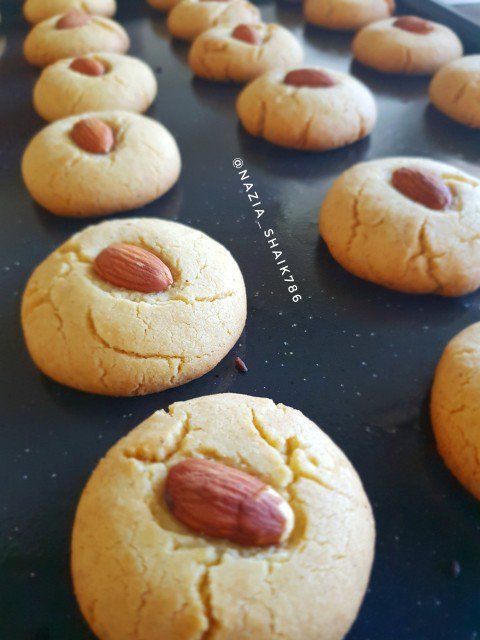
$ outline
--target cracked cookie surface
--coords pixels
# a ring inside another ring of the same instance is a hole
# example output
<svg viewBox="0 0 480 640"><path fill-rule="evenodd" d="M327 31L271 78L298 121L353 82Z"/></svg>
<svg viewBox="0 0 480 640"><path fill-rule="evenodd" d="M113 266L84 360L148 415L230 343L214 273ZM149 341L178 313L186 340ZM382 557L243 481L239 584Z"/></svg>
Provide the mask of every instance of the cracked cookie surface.
<svg viewBox="0 0 480 640"><path fill-rule="evenodd" d="M284 147L310 151L322 151L342 147L355 142L369 135L375 126L377 115L376 105L373 96L368 88L350 75L335 71L328 70L328 75L336 82L334 86L317 88L292 86L284 83L285 71L269 71L246 86L237 99L237 113L245 129L252 135L263 138L272 143ZM313 69L325 70L316 67L309 67Z"/></svg>
<svg viewBox="0 0 480 640"><path fill-rule="evenodd" d="M267 399L223 393L178 403L154 414L114 446L96 468L84 491L75 518L72 543L72 570L75 590L82 612L96 635L102 640L152 640L163 637L184 640L341 640L353 623L366 590L373 557L375 531L370 505L355 470L335 444L313 423L299 412ZM172 516L163 499L163 487L169 467L191 456L210 459L247 472L273 487L287 500L295 513L295 527L289 539L278 547L241 547L224 540L204 537L187 528Z"/></svg>
<svg viewBox="0 0 480 640"><path fill-rule="evenodd" d="M35 25L26 37L24 44L24 55L28 62L39 67L44 67L64 58L75 57L90 53L97 52L125 53L130 47L129 36L120 24L103 16L93 15L88 23L79 27L64 29L58 29L57 24L63 15L56 15Z"/></svg>
<svg viewBox="0 0 480 640"><path fill-rule="evenodd" d="M279 25L259 23L250 26L259 36L262 40L260 44L252 44L233 37L233 28L229 26L221 26L205 31L196 38L190 50L189 57L189 65L195 75L209 80L222 81L247 82L272 69L286 69L291 66L300 64L303 58L303 51L299 43L292 33Z"/></svg>
<svg viewBox="0 0 480 640"><path fill-rule="evenodd" d="M87 13L109 17L113 16L116 11L116 0L26 0L23 6L23 12L26 20L33 24L36 24L51 17L68 11L73 9L77 10L81 10Z"/></svg>
<svg viewBox="0 0 480 640"><path fill-rule="evenodd" d="M480 285L480 184L478 180L452 166L421 158L404 158L400 157L370 161L356 165L342 174L331 187L320 210L319 222L320 232L335 260L354 275L392 289L412 293L432 293L448 296L459 296L476 290ZM392 186L392 175L395 170L405 167L421 170L441 178L452 193L452 203L445 210L436 211L410 199Z"/></svg>
<svg viewBox="0 0 480 640"><path fill-rule="evenodd" d="M306 0L304 7L304 12L307 22L325 28L335 30L345 30L349 31L359 29L370 23L387 18L392 15L395 9L395 4L394 0Z"/></svg>
<svg viewBox="0 0 480 640"><path fill-rule="evenodd" d="M476 498L480 500L480 322L466 328L451 340L444 352L436 370L431 399L431 418L439 452L450 470L456 477Z"/></svg>
<svg viewBox="0 0 480 640"><path fill-rule="evenodd" d="M22 174L29 193L36 202L54 214L75 217L99 216L141 207L166 193L177 181L180 173L181 161L178 147L171 133L159 122L141 115L123 111L101 111L84 113L56 121L43 129L29 143L22 160ZM113 149L105 154L91 153L79 147L71 137L75 124L86 118L96 118L110 126L114 133L115 141Z"/></svg>
<svg viewBox="0 0 480 640"><path fill-rule="evenodd" d="M260 11L257 7L246 0L182 0L171 9L167 19L167 28L173 36L180 39L191 41L208 29L221 25L228 25L233 26L243 23L256 23L261 21Z"/></svg>
<svg viewBox="0 0 480 640"><path fill-rule="evenodd" d="M101 64L106 71L101 75L88 75L72 68L75 58L62 59L44 69L35 85L33 97L36 112L46 120L52 121L89 111L123 110L142 113L148 109L156 96L157 84L155 76L151 68L140 59L120 54L102 53L83 55L82 59L92 60Z"/></svg>
<svg viewBox="0 0 480 640"><path fill-rule="evenodd" d="M437 109L449 117L465 125L475 128L480 128L480 55L470 55L450 63L438 71L433 78L430 87L430 99Z"/></svg>
<svg viewBox="0 0 480 640"><path fill-rule="evenodd" d="M29 279L22 302L22 325L29 352L40 370L58 382L88 392L119 396L143 395L183 384L210 371L232 348L243 330L246 317L246 298L243 278L236 262L224 247L201 232L173 222L154 219L126 219L92 226L75 235L38 266ZM93 268L93 261L102 250L114 243L128 243L147 249L159 257L170 269L175 283L163 293L145 294L113 286L98 277Z"/></svg>
<svg viewBox="0 0 480 640"><path fill-rule="evenodd" d="M413 75L426 75L435 73L442 66L462 56L463 52L463 47L461 42L454 32L446 26L429 21L429 25L432 30L427 33L418 33L405 30L395 26L396 18L392 18L370 24L359 31L354 40L352 46L354 57L363 64L373 68L380 72Z"/></svg>

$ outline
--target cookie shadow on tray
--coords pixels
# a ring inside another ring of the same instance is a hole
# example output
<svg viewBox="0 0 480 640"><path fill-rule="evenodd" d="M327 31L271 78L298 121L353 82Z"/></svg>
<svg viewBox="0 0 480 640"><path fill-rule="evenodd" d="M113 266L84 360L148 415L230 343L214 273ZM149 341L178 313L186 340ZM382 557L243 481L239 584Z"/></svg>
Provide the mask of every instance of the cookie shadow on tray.
<svg viewBox="0 0 480 640"><path fill-rule="evenodd" d="M227 115L231 114L235 109L235 103L238 95L241 89L241 85L236 84L232 82L215 82L196 77L194 76L191 81L191 86L196 97L201 104L214 109Z"/></svg>
<svg viewBox="0 0 480 640"><path fill-rule="evenodd" d="M364 65L354 59L350 66L350 73L369 87L374 93L378 95L400 99L404 101L420 98L428 94L428 86L431 79L427 76L410 76L398 74L389 74L381 73Z"/></svg>
<svg viewBox="0 0 480 640"><path fill-rule="evenodd" d="M480 130L468 127L449 118L436 109L431 103L425 108L423 120L424 120L425 135L429 144L437 148L441 154L451 154L451 161L458 163L459 160L470 164L473 174L478 176L478 168L480 137ZM461 144L458 143L460 137Z"/></svg>
<svg viewBox="0 0 480 640"><path fill-rule="evenodd" d="M275 175L281 177L297 178L304 183L312 180L316 180L320 177L331 177L335 176L352 165L363 160L369 151L370 143L369 137L355 143L339 149L323 152L304 151L280 147L272 144L263 139L252 136L238 122L237 129L237 136L240 153L245 161L246 166L256 167L263 170L267 169Z"/></svg>
<svg viewBox="0 0 480 640"><path fill-rule="evenodd" d="M320 53L324 55L327 53L332 53L340 55L350 55L350 48L353 35L347 32L330 31L314 25L306 24L304 28L304 38L306 42Z"/></svg>

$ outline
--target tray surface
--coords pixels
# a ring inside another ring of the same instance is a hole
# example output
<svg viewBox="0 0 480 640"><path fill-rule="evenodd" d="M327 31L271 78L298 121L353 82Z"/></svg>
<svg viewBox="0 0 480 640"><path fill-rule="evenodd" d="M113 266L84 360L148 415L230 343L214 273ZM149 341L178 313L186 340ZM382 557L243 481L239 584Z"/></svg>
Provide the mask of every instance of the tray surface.
<svg viewBox="0 0 480 640"><path fill-rule="evenodd" d="M22 150L42 124L31 108L31 91L37 73L22 60L21 45L28 28L17 9L4 9L3 35L8 45L0 63L1 325L1 402L0 638L7 640L77 640L92 638L81 619L71 591L68 566L69 536L78 496L95 463L113 443L157 409L178 400L227 391L265 396L299 409L325 429L357 467L373 505L378 527L377 553L369 593L348 640L474 640L480 636L480 507L452 478L437 455L428 420L428 394L435 365L447 341L462 328L479 319L480 293L458 300L408 296L384 290L350 276L334 263L317 234L317 209L334 177L357 161L394 155L421 155L443 160L479 176L480 134L455 125L427 105L428 79L389 78L350 64L349 37L304 27L299 8L266 3L261 6L264 19L289 26L305 45L307 61L354 73L375 91L380 113L377 129L369 139L337 152L313 155L279 150L248 136L238 125L233 105L239 89L193 80L186 64L187 46L170 42L163 17L148 9L145 3L123 1L117 17L132 37L132 54L142 58L158 71L159 95L149 114L164 123L178 139L185 166L179 183L168 196L131 215L157 216L192 224L226 245L241 265L248 289L249 314L245 333L236 349L206 377L170 392L134 399L110 399L79 393L49 381L35 370L24 347L19 322L20 295L30 271L56 246L89 222L56 218L34 206L23 186L19 169ZM265 206L264 228L272 227L303 295L303 302L293 303L231 163L241 157ZM233 355L242 356L251 370L245 376L234 371ZM460 563L460 576L453 577L452 561Z"/></svg>

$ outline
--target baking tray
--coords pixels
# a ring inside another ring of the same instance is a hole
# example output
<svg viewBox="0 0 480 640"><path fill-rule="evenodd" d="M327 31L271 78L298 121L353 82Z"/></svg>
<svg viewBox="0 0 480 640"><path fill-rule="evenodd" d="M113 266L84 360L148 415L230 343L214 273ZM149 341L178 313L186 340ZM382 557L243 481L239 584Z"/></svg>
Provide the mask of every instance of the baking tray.
<svg viewBox="0 0 480 640"><path fill-rule="evenodd" d="M299 153L275 148L242 132L233 109L238 88L193 80L186 64L187 46L170 41L163 16L147 8L146 3L121 1L118 16L132 38L132 53L146 60L158 73L159 95L150 113L175 133L185 164L179 184L165 197L132 215L157 216L196 226L226 245L241 265L248 289L249 314L246 329L237 347L208 376L177 389L137 399L111 399L80 393L50 382L34 368L24 347L19 322L20 296L30 271L56 246L89 222L54 217L33 205L22 184L19 164L24 146L43 123L33 112L30 95L37 73L23 61L21 46L27 30L16 2L3 5L6 50L0 62L0 110L1 372L2 416L0 434L0 640L81 640L92 638L77 611L69 580L69 537L78 496L94 465L114 442L158 408L201 395L228 391L269 397L300 409L325 429L357 467L373 505L378 527L377 553L368 595L348 640L475 640L480 634L480 511L478 503L455 482L436 453L428 418L428 394L435 365L447 341L462 328L480 319L480 293L455 300L390 292L350 276L334 263L317 234L317 209L334 177L357 161L393 155L430 156L479 175L480 133L456 125L427 105L428 79L380 76L350 62L350 37L304 26L299 7L262 3L263 18L289 26L305 46L307 62L352 72L374 90L379 106L379 125L370 138L348 148L324 154ZM264 204L263 228L273 228L304 300L293 303L232 163L234 158L241 158ZM240 355L249 365L249 374L238 374L233 365L233 355ZM459 562L460 574L454 578L453 561Z"/></svg>

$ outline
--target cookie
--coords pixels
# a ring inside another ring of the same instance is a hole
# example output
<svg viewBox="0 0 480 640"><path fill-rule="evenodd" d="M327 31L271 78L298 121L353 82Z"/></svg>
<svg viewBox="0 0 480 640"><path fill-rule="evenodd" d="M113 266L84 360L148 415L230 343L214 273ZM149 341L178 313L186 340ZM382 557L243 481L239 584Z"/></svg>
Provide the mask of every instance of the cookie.
<svg viewBox="0 0 480 640"><path fill-rule="evenodd" d="M320 212L320 232L335 260L347 270L357 276L388 288L409 293L428 293L446 296L459 296L476 290L480 285L480 184L478 180L449 165L422 158L404 158L400 157L372 161L355 165L340 176L329 190Z"/></svg>
<svg viewBox="0 0 480 640"><path fill-rule="evenodd" d="M22 173L27 188L34 200L48 211L58 215L81 217L104 215L141 207L166 193L178 180L181 164L179 150L173 137L165 127L152 119L136 114L123 111L88 112L60 120L46 127L32 139L25 152L22 163Z"/></svg>
<svg viewBox="0 0 480 640"><path fill-rule="evenodd" d="M461 41L451 29L443 25L413 16L402 16L372 23L360 30L353 41L353 53L355 58L363 64L385 73L416 75L427 75L435 73L438 69L449 62L463 56L463 47Z"/></svg>
<svg viewBox="0 0 480 640"><path fill-rule="evenodd" d="M293 65L300 64L303 58L303 51L299 43L290 31L276 24L256 23L258 24L240 24L235 27L227 26L218 26L204 32L197 37L192 45L189 55L189 65L195 75L209 80L222 81L247 82L272 69L285 69Z"/></svg>
<svg viewBox="0 0 480 640"><path fill-rule="evenodd" d="M116 0L26 0L23 6L23 10L24 16L29 23L36 24L54 16L67 12L72 9L81 10L90 14L111 17L116 13Z"/></svg>
<svg viewBox="0 0 480 640"><path fill-rule="evenodd" d="M437 109L454 120L470 127L480 128L480 55L470 55L450 63L438 71L432 80L430 87L430 99Z"/></svg>
<svg viewBox="0 0 480 640"><path fill-rule="evenodd" d="M46 120L51 121L89 111L124 110L142 113L147 110L152 103L157 93L157 84L155 76L149 66L139 59L119 54L105 53L95 53L76 58L62 59L44 69L34 88L34 105L38 114Z"/></svg>
<svg viewBox="0 0 480 640"><path fill-rule="evenodd" d="M41 371L58 382L82 391L114 396L134 396L157 392L186 383L209 372L232 348L243 330L246 316L246 297L242 275L230 253L221 245L199 231L170 221L137 218L111 221L92 226L76 234L51 254L32 274L25 290L22 306L22 322L25 339L32 359Z"/></svg>
<svg viewBox="0 0 480 640"><path fill-rule="evenodd" d="M356 472L340 449L313 423L300 412L267 399L223 393L172 404L167 411L158 411L115 445L95 469L83 493L76 514L72 539L72 570L75 592L84 616L99 639L144 640L220 637L226 640L339 640L344 637L356 616L367 585L373 557L375 531L370 505ZM251 542L273 521L279 501L290 516L286 539L266 547ZM186 523L180 508L185 493L204 508L196 514L202 519L209 537ZM227 502L221 501L224 531L220 531L208 490L230 488ZM207 469L206 479L220 472L216 486L201 487L196 469ZM232 510L242 490L244 499L240 516ZM256 517L252 517L255 488L264 501L257 500ZM249 535L242 545L232 541L246 530ZM215 537L215 533L229 533L229 537Z"/></svg>
<svg viewBox="0 0 480 640"><path fill-rule="evenodd" d="M395 4L394 0L305 0L304 9L304 14L307 22L327 29L338 30L354 31L359 29L370 23L387 18L392 15L395 9Z"/></svg>
<svg viewBox="0 0 480 640"><path fill-rule="evenodd" d="M166 12L171 11L172 7L179 3L182 0L147 0L147 2L150 6L159 11Z"/></svg>
<svg viewBox="0 0 480 640"><path fill-rule="evenodd" d="M480 500L480 422L479 418L480 404L480 322L466 328L450 341L443 354L436 370L431 397L431 418L438 449L447 466L454 475L476 498Z"/></svg>
<svg viewBox="0 0 480 640"><path fill-rule="evenodd" d="M125 53L129 48L130 44L129 37L121 25L105 17L87 14L81 11L73 10L62 15L56 15L41 22L34 26L26 38L24 44L24 55L28 62L39 67L47 66L63 58L76 57L95 52Z"/></svg>
<svg viewBox="0 0 480 640"><path fill-rule="evenodd" d="M268 72L247 85L240 94L237 101L237 113L244 127L250 134L260 137L279 146L311 151L323 151L345 146L368 136L375 126L377 113L374 99L368 88L350 75L334 71L327 71L318 67L310 67L303 69L295 69L288 72L280 71Z"/></svg>
<svg viewBox="0 0 480 640"><path fill-rule="evenodd" d="M193 40L201 33L215 26L224 25L235 26L242 23L257 23L261 21L260 12L258 8L246 0L183 0L172 8L168 16L167 23L168 30L174 37L189 41Z"/></svg>

